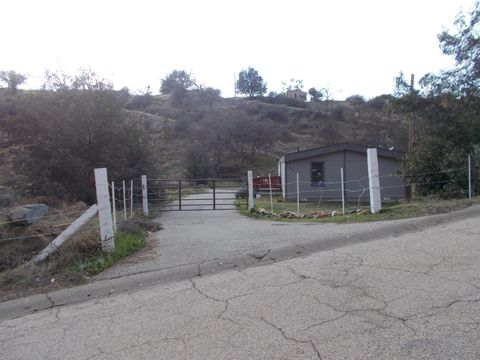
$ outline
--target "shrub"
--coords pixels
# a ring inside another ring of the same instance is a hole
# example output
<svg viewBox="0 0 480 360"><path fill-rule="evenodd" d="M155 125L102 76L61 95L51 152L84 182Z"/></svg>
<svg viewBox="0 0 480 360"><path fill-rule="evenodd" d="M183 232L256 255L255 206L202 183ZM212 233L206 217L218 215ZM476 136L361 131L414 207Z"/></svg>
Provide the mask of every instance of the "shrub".
<svg viewBox="0 0 480 360"><path fill-rule="evenodd" d="M37 91L20 94L15 98L15 112L0 118L0 126L8 135L12 143L16 145L12 152L12 157L17 171L29 179L28 190L34 195L55 195L59 197L81 200L91 204L95 199L93 168L107 167L110 178L129 179L151 171L154 163L150 143L150 136L140 124L127 121L124 115L122 98L117 92L110 90L88 90L64 89L56 91Z"/></svg>

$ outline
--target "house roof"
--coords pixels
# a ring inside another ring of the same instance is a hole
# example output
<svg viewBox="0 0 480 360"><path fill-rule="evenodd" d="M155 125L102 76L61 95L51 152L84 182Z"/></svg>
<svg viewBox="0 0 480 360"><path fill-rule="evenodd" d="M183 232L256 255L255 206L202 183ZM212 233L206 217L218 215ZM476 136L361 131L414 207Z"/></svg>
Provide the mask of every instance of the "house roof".
<svg viewBox="0 0 480 360"><path fill-rule="evenodd" d="M356 144L348 143L340 143L336 144L330 145L309 149L301 151L284 154L284 161L292 161L306 159L312 157L320 156L341 151L349 151L361 153L366 153L369 147L365 145ZM399 151L377 148L377 153L379 157L384 157L391 158L399 160L404 156L404 153Z"/></svg>

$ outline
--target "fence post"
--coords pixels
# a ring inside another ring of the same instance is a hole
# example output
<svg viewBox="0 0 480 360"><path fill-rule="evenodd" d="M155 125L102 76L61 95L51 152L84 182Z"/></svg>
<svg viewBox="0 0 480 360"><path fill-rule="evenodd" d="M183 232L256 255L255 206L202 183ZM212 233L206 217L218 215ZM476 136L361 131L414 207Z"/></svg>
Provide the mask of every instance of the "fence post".
<svg viewBox="0 0 480 360"><path fill-rule="evenodd" d="M107 168L98 168L94 169L97 201L98 213L100 229L100 233L102 248L104 250L111 251L115 249L115 244L113 230L111 208L108 186Z"/></svg>
<svg viewBox="0 0 480 360"><path fill-rule="evenodd" d="M468 157L468 194L470 200L472 197L472 184L471 167L471 154L469 154Z"/></svg>
<svg viewBox="0 0 480 360"><path fill-rule="evenodd" d="M370 205L372 213L378 213L381 209L381 199L379 179L378 159L377 154L377 148L368 148L367 151L367 160L369 181L369 185Z"/></svg>
<svg viewBox="0 0 480 360"><path fill-rule="evenodd" d="M215 179L212 180L213 190L213 210L216 210L216 184Z"/></svg>
<svg viewBox="0 0 480 360"><path fill-rule="evenodd" d="M296 176L296 181L297 199L297 214L300 215L300 199L299 182L299 173L297 173Z"/></svg>
<svg viewBox="0 0 480 360"><path fill-rule="evenodd" d="M342 201L342 214L345 215L345 197L344 180L344 170L342 166L341 171L341 183Z"/></svg>
<svg viewBox="0 0 480 360"><path fill-rule="evenodd" d="M127 212L126 195L126 187L125 180L123 180L123 199L124 215L124 220L127 220Z"/></svg>
<svg viewBox="0 0 480 360"><path fill-rule="evenodd" d="M133 180L131 180L130 198L130 217L133 217L133 187L134 183L133 185Z"/></svg>
<svg viewBox="0 0 480 360"><path fill-rule="evenodd" d="M274 212L273 206L272 189L271 179L271 175L269 172L269 187L270 197L271 211L272 215Z"/></svg>
<svg viewBox="0 0 480 360"><path fill-rule="evenodd" d="M113 230L116 231L117 229L116 212L116 208L115 189L113 180L111 185L112 193L112 204L113 222Z"/></svg>
<svg viewBox="0 0 480 360"><path fill-rule="evenodd" d="M144 215L148 216L149 215L148 202L148 194L147 181L147 177L146 175L142 175L141 177L142 189L142 195L143 211Z"/></svg>
<svg viewBox="0 0 480 360"><path fill-rule="evenodd" d="M250 210L254 208L254 204L253 187L253 172L250 170L249 169L247 173L248 185L248 210Z"/></svg>
<svg viewBox="0 0 480 360"><path fill-rule="evenodd" d="M179 210L182 210L182 187L181 180L179 180L178 183L178 196L179 206Z"/></svg>

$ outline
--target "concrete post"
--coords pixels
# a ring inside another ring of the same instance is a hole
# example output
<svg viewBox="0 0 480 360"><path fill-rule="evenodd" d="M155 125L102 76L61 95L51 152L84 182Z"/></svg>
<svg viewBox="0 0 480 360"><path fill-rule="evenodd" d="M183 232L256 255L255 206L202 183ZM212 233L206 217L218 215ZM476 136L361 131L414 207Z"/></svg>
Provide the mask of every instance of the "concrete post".
<svg viewBox="0 0 480 360"><path fill-rule="evenodd" d="M141 177L142 187L142 195L143 211L144 215L148 216L149 215L148 202L148 192L147 181L147 177L146 175L142 175Z"/></svg>
<svg viewBox="0 0 480 360"><path fill-rule="evenodd" d="M113 231L111 207L108 186L107 168L99 168L94 170L95 176L96 191L99 223L100 227L100 234L102 249L107 251L111 251L115 249L115 244Z"/></svg>
<svg viewBox="0 0 480 360"><path fill-rule="evenodd" d="M133 200L134 196L133 185L134 185L133 180L131 180L130 187L130 217L133 217Z"/></svg>
<svg viewBox="0 0 480 360"><path fill-rule="evenodd" d="M297 201L297 215L300 215L300 198L299 181L299 173L297 173L296 176L296 183Z"/></svg>
<svg viewBox="0 0 480 360"><path fill-rule="evenodd" d="M124 220L127 220L127 210L126 193L126 187L125 180L123 180L123 199L124 215Z"/></svg>
<svg viewBox="0 0 480 360"><path fill-rule="evenodd" d="M341 168L341 182L342 200L342 214L345 215L345 197L344 180L344 170L345 169Z"/></svg>
<svg viewBox="0 0 480 360"><path fill-rule="evenodd" d="M96 203L88 209L58 236L45 248L34 258L34 262L38 263L46 259L50 255L56 251L65 241L78 231L87 223L97 214L98 209Z"/></svg>
<svg viewBox="0 0 480 360"><path fill-rule="evenodd" d="M470 200L472 197L472 181L471 164L471 156L469 153L468 158L468 196Z"/></svg>
<svg viewBox="0 0 480 360"><path fill-rule="evenodd" d="M248 182L248 210L250 210L254 208L254 204L253 187L253 172L249 170L248 170L247 174Z"/></svg>
<svg viewBox="0 0 480 360"><path fill-rule="evenodd" d="M271 175L269 172L269 187L270 199L271 211L272 215L274 213L273 204L272 186L271 181Z"/></svg>
<svg viewBox="0 0 480 360"><path fill-rule="evenodd" d="M377 154L377 148L368 148L367 151L367 161L368 167L369 185L370 201L371 213L378 213L381 209L381 199L379 179L378 159Z"/></svg>
<svg viewBox="0 0 480 360"><path fill-rule="evenodd" d="M113 227L114 233L117 229L116 212L116 207L115 188L113 180L111 184L112 194L112 205L113 223Z"/></svg>

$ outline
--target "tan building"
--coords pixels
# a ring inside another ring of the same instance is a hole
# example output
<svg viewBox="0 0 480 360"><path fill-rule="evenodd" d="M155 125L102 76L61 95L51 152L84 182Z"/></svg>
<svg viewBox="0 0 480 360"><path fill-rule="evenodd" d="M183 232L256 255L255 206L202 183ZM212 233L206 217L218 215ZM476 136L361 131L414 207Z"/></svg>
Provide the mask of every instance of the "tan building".
<svg viewBox="0 0 480 360"><path fill-rule="evenodd" d="M292 98L301 101L306 101L307 99L307 93L303 91L298 89L293 89L295 90L288 90L281 95L284 96L288 98Z"/></svg>

